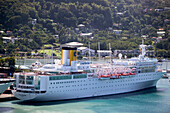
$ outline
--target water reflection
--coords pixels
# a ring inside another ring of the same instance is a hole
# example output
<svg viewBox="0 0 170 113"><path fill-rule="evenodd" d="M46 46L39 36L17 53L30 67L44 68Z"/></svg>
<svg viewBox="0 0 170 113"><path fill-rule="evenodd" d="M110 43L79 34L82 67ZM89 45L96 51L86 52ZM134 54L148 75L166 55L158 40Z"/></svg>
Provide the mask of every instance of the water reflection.
<svg viewBox="0 0 170 113"><path fill-rule="evenodd" d="M8 112L14 110L14 108L10 107L0 107L0 113L3 112Z"/></svg>

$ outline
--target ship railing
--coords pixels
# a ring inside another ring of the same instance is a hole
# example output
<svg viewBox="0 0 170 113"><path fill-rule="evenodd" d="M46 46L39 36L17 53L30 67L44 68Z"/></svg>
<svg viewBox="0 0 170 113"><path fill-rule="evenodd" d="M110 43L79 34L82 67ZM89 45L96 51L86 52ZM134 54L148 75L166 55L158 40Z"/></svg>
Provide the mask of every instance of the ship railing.
<svg viewBox="0 0 170 113"><path fill-rule="evenodd" d="M82 70L82 71L77 72L73 72L65 71L66 72L62 71L58 71L58 72L54 74L45 72L41 72L37 73L37 77L39 75L47 76L51 76L62 75L66 75L79 74L88 73L86 72Z"/></svg>
<svg viewBox="0 0 170 113"><path fill-rule="evenodd" d="M88 78L98 78L98 75L96 75L93 73L89 73L88 76Z"/></svg>
<svg viewBox="0 0 170 113"><path fill-rule="evenodd" d="M54 74L50 74L53 75L66 75L79 74L84 74L88 73L83 71L81 72L70 72L64 73L66 72L61 72Z"/></svg>
<svg viewBox="0 0 170 113"><path fill-rule="evenodd" d="M9 82L14 82L15 80L16 79L8 78L10 79L4 78L0 78L0 81Z"/></svg>
<svg viewBox="0 0 170 113"><path fill-rule="evenodd" d="M46 93L46 91L38 91L40 90L31 91L18 89L15 91L23 93L38 93L36 94L42 93Z"/></svg>
<svg viewBox="0 0 170 113"><path fill-rule="evenodd" d="M36 88L32 85L30 86L26 85L23 85L19 84L18 87L18 88L31 89Z"/></svg>

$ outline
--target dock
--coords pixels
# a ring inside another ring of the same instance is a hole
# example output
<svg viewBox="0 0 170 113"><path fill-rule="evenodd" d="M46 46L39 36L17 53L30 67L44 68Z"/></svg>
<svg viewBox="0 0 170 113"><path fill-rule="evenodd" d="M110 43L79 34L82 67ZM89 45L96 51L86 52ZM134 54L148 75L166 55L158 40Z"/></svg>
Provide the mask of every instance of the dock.
<svg viewBox="0 0 170 113"><path fill-rule="evenodd" d="M15 98L13 94L1 94L0 97L0 102L8 101L17 100L16 96Z"/></svg>

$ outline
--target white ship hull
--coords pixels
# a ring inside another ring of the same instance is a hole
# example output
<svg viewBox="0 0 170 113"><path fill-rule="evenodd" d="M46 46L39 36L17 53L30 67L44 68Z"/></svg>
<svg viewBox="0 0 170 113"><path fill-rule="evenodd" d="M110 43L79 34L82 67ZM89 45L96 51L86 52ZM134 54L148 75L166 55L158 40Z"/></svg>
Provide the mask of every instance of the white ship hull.
<svg viewBox="0 0 170 113"><path fill-rule="evenodd" d="M162 73L158 72L154 72L150 73L145 73L139 74L125 78L119 79L107 79L101 80L97 78L74 79L68 80L62 81L64 80L53 80L51 81L47 80L47 89L45 93L30 93L18 92L15 90L11 91L13 92L14 96L22 100L42 101L62 100L70 99L74 99L90 97L100 96L116 94L125 93L139 90L156 86L157 81L161 78Z"/></svg>

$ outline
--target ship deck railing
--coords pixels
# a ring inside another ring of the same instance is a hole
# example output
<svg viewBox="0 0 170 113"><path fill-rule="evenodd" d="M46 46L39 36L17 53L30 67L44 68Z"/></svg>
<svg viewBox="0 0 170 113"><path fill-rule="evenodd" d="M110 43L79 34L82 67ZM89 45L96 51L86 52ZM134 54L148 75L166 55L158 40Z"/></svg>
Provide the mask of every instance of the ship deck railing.
<svg viewBox="0 0 170 113"><path fill-rule="evenodd" d="M45 72L36 72L32 73L34 72L28 73L16 73L23 76L41 76L39 75L44 76L51 76L62 75L66 75L79 74L86 74L88 73L83 71L81 72L69 72L67 73L61 72L54 74L49 73Z"/></svg>
<svg viewBox="0 0 170 113"><path fill-rule="evenodd" d="M31 90L27 91L29 90L25 90L21 89L23 90L20 89L15 90L18 92L25 93L46 93L46 91L35 90L29 91Z"/></svg>

